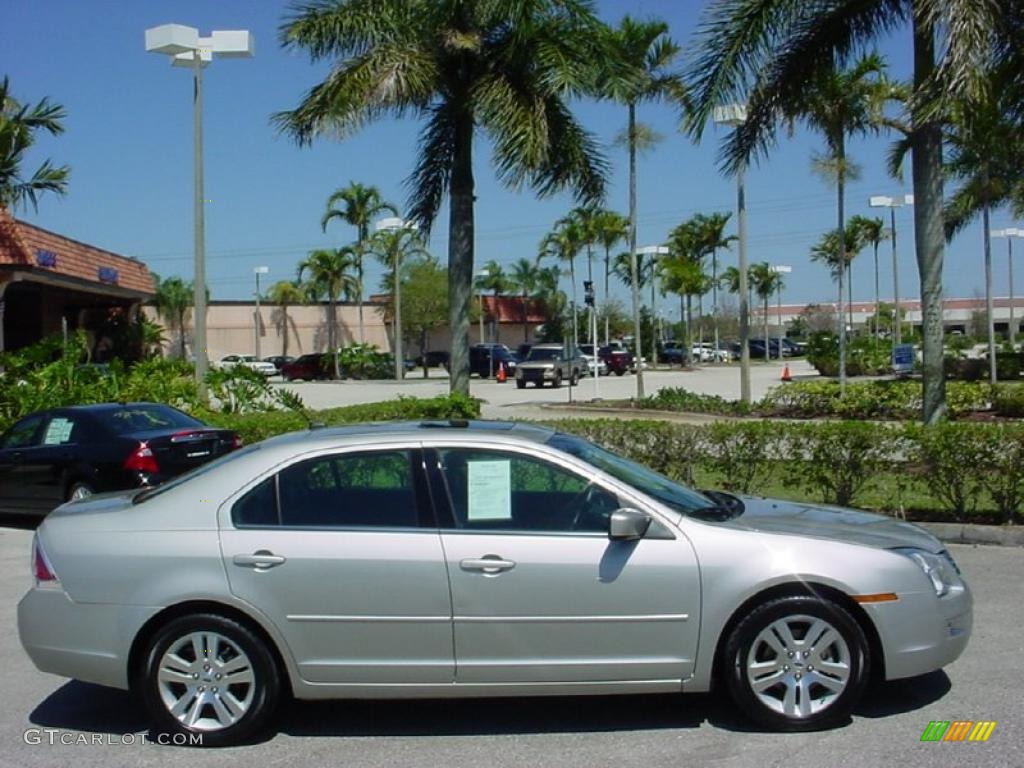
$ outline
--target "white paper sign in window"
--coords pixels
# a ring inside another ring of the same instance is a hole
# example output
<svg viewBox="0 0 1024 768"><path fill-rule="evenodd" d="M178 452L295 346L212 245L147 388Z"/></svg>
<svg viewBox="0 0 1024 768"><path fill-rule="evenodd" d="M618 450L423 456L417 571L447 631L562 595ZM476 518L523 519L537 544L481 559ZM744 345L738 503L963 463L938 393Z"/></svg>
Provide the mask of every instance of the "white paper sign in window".
<svg viewBox="0 0 1024 768"><path fill-rule="evenodd" d="M73 422L65 418L54 418L49 423L43 441L43 445L55 445L68 442L73 426Z"/></svg>
<svg viewBox="0 0 1024 768"><path fill-rule="evenodd" d="M511 520L511 477L510 460L493 460L491 461L469 461L467 467L467 521Z"/></svg>

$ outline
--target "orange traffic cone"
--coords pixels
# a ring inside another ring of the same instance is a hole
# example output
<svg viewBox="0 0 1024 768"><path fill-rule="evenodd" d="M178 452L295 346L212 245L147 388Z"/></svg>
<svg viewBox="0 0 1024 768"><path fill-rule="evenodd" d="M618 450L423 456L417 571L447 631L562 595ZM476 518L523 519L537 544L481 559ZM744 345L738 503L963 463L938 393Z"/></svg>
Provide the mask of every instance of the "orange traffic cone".
<svg viewBox="0 0 1024 768"><path fill-rule="evenodd" d="M505 383L507 380L507 374L505 364L503 361L499 363L499 367L496 374L496 383Z"/></svg>
<svg viewBox="0 0 1024 768"><path fill-rule="evenodd" d="M785 364L781 379L782 382L791 382L792 378L788 364Z"/></svg>

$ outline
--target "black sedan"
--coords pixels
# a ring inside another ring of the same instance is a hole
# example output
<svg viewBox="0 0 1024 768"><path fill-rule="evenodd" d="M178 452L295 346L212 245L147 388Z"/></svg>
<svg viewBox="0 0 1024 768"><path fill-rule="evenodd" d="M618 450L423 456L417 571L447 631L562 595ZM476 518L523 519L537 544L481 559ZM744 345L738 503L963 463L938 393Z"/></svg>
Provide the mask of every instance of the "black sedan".
<svg viewBox="0 0 1024 768"><path fill-rule="evenodd" d="M30 414L19 420L0 437L0 513L26 513L44 515L65 501L84 498L95 493L155 485L242 446L241 439L232 431L212 427L170 406L151 403L111 404L59 408Z"/></svg>

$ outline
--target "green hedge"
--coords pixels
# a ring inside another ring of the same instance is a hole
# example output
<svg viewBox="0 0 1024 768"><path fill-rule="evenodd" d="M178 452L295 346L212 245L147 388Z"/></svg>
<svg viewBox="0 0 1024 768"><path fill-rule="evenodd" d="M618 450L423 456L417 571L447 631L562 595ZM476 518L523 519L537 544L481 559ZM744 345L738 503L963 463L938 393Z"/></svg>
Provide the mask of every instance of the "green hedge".
<svg viewBox="0 0 1024 768"><path fill-rule="evenodd" d="M920 518L1001 523L1020 522L1024 493L1024 424L951 423L928 428L917 425L878 425L852 421L814 422L747 421L692 425L653 421L600 419L546 421L549 426L579 435L691 485L797 500L849 505Z"/></svg>
<svg viewBox="0 0 1024 768"><path fill-rule="evenodd" d="M388 421L480 418L480 401L463 395L454 394L429 398L418 398L401 396L394 400L307 412L289 411L237 414L194 410L193 414L210 424L234 430L248 443L254 442L287 432L308 429L311 423L329 426L369 422Z"/></svg>

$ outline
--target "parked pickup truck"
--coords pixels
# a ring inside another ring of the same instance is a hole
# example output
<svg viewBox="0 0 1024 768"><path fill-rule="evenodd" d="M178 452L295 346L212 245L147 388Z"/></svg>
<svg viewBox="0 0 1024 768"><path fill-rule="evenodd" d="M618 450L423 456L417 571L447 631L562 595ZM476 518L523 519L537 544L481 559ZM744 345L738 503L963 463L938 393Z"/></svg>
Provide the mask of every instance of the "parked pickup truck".
<svg viewBox="0 0 1024 768"><path fill-rule="evenodd" d="M570 353L570 348L561 344L538 344L531 348L527 357L517 365L515 373L517 388L522 389L530 382L541 388L547 382L556 388L561 387L563 381L568 380L572 385L576 384L587 369L587 362L577 349Z"/></svg>

